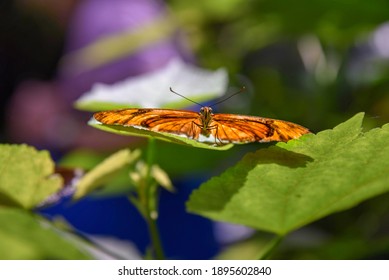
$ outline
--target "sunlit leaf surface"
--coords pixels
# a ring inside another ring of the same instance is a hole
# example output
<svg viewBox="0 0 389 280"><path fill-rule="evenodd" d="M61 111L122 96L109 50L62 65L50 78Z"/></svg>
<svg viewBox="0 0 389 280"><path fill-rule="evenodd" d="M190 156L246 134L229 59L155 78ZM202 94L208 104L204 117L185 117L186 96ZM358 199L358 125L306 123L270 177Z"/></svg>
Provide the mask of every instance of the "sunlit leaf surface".
<svg viewBox="0 0 389 280"><path fill-rule="evenodd" d="M54 163L51 159L50 154L46 151L38 151L34 148L26 145L5 145L0 145L0 204L9 205L30 209L34 207L61 188L63 180L59 175L54 174Z"/></svg>
<svg viewBox="0 0 389 280"><path fill-rule="evenodd" d="M214 219L245 225L279 234L285 234L289 232L332 213L350 208L365 200L385 192L389 191L389 148L388 144L389 134L389 124L362 134L361 125L364 115L360 113L331 130L322 131L316 135L306 135L299 139L284 143L246 155L237 165L229 169L220 176L212 178L193 193L187 205L189 211Z"/></svg>

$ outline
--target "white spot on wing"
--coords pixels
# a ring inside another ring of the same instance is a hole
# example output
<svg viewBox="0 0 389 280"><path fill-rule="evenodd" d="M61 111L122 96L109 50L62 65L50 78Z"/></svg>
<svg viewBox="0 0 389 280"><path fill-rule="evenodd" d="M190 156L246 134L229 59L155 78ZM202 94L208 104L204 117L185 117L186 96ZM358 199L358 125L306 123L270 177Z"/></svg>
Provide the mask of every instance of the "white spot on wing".
<svg viewBox="0 0 389 280"><path fill-rule="evenodd" d="M101 125L102 123L94 118L93 116L88 122L89 125Z"/></svg>
<svg viewBox="0 0 389 280"><path fill-rule="evenodd" d="M135 125L131 125L129 126L133 127L137 129L150 131L151 130L147 128L142 126Z"/></svg>
<svg viewBox="0 0 389 280"><path fill-rule="evenodd" d="M226 143L230 143L230 141L217 139L211 134L208 136L206 136L202 134L200 134L198 139L197 140L198 142L207 143L218 144L222 143L224 144Z"/></svg>

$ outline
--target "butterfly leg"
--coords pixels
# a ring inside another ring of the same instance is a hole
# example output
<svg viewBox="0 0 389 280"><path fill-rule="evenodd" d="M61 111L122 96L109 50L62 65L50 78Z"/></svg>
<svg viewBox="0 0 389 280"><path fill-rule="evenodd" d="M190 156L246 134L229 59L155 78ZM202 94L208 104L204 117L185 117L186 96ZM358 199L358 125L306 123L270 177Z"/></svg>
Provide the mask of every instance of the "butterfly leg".
<svg viewBox="0 0 389 280"><path fill-rule="evenodd" d="M224 145L223 144L223 143L218 136L218 125L213 125L215 126L211 126L207 129L209 130L214 129L216 130L215 135L215 145L220 146ZM219 144L216 142L219 141Z"/></svg>
<svg viewBox="0 0 389 280"><path fill-rule="evenodd" d="M207 136L209 135L211 130L216 129L216 136L217 134L217 125L211 126L204 128L204 126L199 124L194 121L192 121L192 129L193 133L190 133L194 136L191 138L196 139L197 133L195 131L194 126L197 126L201 131L200 133L203 135ZM217 139L216 137L215 142L216 146L217 145L216 141ZM223 143L220 140L218 141L221 143Z"/></svg>
<svg viewBox="0 0 389 280"><path fill-rule="evenodd" d="M201 129L202 134L207 136L209 135L211 130L216 130L215 135L215 145L218 146L224 145L223 144L223 142L219 139L218 134L218 125L209 126L204 129L204 128L203 126L199 124L194 121L192 121L192 138L195 139L197 138L195 136L197 135L194 128L196 128L193 126L196 126ZM208 133L204 133L204 131L205 129L205 132L209 132ZM218 141L219 143L216 142Z"/></svg>
<svg viewBox="0 0 389 280"><path fill-rule="evenodd" d="M192 139L196 139L196 135L195 126L196 126L201 129L202 129L202 126L194 121L192 121L192 126L191 131Z"/></svg>

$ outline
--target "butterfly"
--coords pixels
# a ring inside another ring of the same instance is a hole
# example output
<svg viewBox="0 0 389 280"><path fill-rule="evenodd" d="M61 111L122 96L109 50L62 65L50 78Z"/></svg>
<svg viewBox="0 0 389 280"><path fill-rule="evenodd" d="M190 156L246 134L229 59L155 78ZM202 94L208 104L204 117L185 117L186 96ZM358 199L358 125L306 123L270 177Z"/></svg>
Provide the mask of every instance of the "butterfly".
<svg viewBox="0 0 389 280"><path fill-rule="evenodd" d="M161 109L153 109L149 108L141 109L127 109L104 111L95 113L93 118L103 124L127 126L155 132L165 132L196 140L200 142L221 145L230 143L239 144L254 142L261 142L280 141L285 142L311 132L307 128L291 122L261 117L230 114L214 114L211 107L204 106L198 112L183 110Z"/></svg>

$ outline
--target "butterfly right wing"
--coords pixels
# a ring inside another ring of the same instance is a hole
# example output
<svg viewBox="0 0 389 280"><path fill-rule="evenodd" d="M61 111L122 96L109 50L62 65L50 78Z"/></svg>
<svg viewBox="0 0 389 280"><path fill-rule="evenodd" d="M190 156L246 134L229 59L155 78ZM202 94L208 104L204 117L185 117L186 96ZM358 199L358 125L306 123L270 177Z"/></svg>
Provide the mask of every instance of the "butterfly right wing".
<svg viewBox="0 0 389 280"><path fill-rule="evenodd" d="M292 139L298 138L301 136L310 132L307 128L291 122L261 117L227 114L214 114L213 120L209 125L218 129L213 129L212 134L219 140L224 143L237 143L260 142L281 141L286 142Z"/></svg>
<svg viewBox="0 0 389 280"><path fill-rule="evenodd" d="M201 131L201 130L197 124L199 124L199 114L195 112L182 110L158 109L122 109L120 110L114 110L98 112L94 114L94 118L101 123L109 125L118 125L129 126L140 129L144 129L156 132L165 132L190 138L197 139Z"/></svg>

